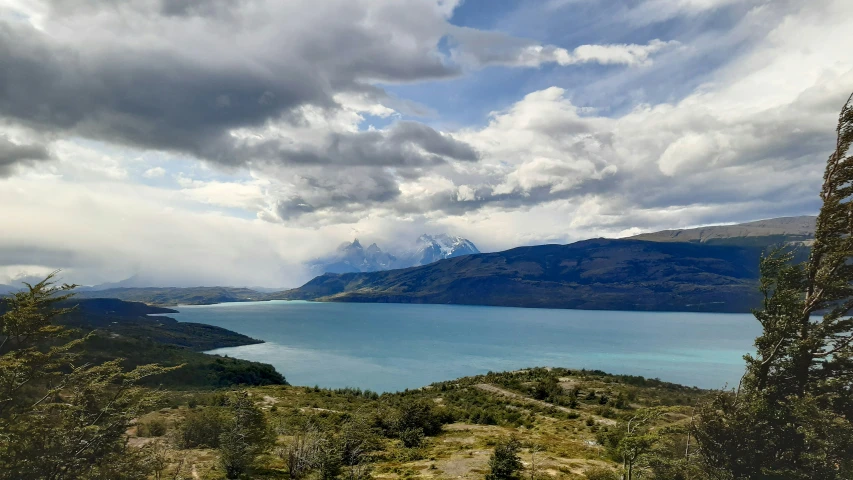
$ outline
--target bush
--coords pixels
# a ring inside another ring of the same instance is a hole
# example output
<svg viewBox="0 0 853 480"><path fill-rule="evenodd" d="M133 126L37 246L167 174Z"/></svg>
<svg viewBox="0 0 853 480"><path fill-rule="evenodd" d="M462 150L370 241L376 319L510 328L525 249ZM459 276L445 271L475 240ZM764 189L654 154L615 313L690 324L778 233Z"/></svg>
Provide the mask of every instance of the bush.
<svg viewBox="0 0 853 480"><path fill-rule="evenodd" d="M420 447L423 443L424 439L424 431L420 428L410 428L404 430L400 432L399 437L404 447L409 448L416 448Z"/></svg>
<svg viewBox="0 0 853 480"><path fill-rule="evenodd" d="M139 422L137 425L137 436L144 437L159 437L165 435L167 431L167 424L165 420L160 418L155 418L145 422Z"/></svg>
<svg viewBox="0 0 853 480"><path fill-rule="evenodd" d="M394 423L394 427L398 436L403 432L407 430L420 429L423 435L429 436L434 435L440 432L442 427L442 417L438 415L432 402L425 400L409 400L407 399L397 406L398 413Z"/></svg>
<svg viewBox="0 0 853 480"><path fill-rule="evenodd" d="M589 480L618 480L618 477L616 473L609 469L601 467L593 467L584 471L584 476Z"/></svg>
<svg viewBox="0 0 853 480"><path fill-rule="evenodd" d="M485 478L487 480L514 480L519 478L519 473L522 468L522 464L518 455L520 444L515 438L499 442L496 446L494 452L490 458L489 465L490 469Z"/></svg>
<svg viewBox="0 0 853 480"><path fill-rule="evenodd" d="M183 421L179 426L177 438L177 442L180 448L194 448L198 447L219 448L219 443L220 435L224 432L227 425L227 419L225 414L221 409L214 407L210 407L191 411L188 413Z"/></svg>

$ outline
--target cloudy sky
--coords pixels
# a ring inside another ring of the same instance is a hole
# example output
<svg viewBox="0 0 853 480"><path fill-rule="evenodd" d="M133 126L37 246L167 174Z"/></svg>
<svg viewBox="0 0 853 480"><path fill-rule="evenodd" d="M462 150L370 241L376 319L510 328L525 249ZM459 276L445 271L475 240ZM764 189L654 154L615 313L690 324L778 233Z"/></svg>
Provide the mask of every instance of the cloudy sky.
<svg viewBox="0 0 853 480"><path fill-rule="evenodd" d="M598 236L624 236L643 231L815 213L823 162L832 146L836 114L853 88L853 3L849 0L239 0L0 0L0 284L62 267L65 279L86 284L115 281L137 274L164 285L298 285L308 275L302 264L355 237L388 246L410 242L421 233L449 232L470 238L484 251L526 244L563 243Z"/></svg>

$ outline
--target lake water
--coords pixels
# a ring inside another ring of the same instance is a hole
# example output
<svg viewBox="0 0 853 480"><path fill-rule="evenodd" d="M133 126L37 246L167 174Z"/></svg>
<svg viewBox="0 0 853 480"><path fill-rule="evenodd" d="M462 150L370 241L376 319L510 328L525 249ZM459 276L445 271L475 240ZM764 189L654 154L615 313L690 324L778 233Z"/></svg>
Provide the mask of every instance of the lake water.
<svg viewBox="0 0 853 480"><path fill-rule="evenodd" d="M736 385L744 369L743 355L753 350L752 343L761 328L751 315L719 314L564 310L442 305L323 303L276 301L178 307L177 320L217 325L268 342L263 344L219 349L212 352L271 364L294 385L349 386L382 392L412 388L464 376L536 366L597 369L613 373L640 375L709 389Z"/></svg>

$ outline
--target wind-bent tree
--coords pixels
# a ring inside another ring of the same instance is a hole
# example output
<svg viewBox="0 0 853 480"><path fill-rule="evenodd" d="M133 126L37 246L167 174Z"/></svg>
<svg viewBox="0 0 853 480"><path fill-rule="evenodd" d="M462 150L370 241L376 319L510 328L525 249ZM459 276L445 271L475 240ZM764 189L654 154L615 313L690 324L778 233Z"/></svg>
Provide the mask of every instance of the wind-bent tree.
<svg viewBox="0 0 853 480"><path fill-rule="evenodd" d="M59 317L69 312L70 308L60 308L58 304L69 299L73 285L56 285L51 274L44 280L0 301L0 442L0 479L146 479L146 469L139 453L127 449L125 434L131 420L154 400L154 392L135 386L140 379L167 370L155 365L142 366L125 373L117 360L98 365L81 364L74 348L85 343L86 337L68 341L62 339L68 332L53 323Z"/></svg>
<svg viewBox="0 0 853 480"><path fill-rule="evenodd" d="M747 370L737 391L718 395L701 413L696 434L707 470L718 478L735 479L853 479L853 320L850 316L853 303L853 158L849 153L853 137L853 106L849 97L839 117L835 150L828 159L820 195L823 202L816 224L815 240L808 261L800 265L791 265L791 252L777 251L762 259L760 288L764 295L763 309L754 313L764 331L755 341L756 355L746 357Z"/></svg>

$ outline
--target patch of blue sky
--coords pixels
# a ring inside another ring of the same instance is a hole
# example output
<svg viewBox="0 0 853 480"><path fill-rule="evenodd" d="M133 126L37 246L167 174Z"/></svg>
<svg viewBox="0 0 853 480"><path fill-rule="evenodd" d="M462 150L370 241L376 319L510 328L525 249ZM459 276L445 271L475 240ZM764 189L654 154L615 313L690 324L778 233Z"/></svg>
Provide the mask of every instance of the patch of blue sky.
<svg viewBox="0 0 853 480"><path fill-rule="evenodd" d="M364 118L359 125L359 131L366 131L372 128L378 130L382 129L403 118L409 118L408 116L402 115L379 116L362 113L362 117Z"/></svg>
<svg viewBox="0 0 853 480"><path fill-rule="evenodd" d="M646 44L653 40L678 41L683 48L671 48L654 55L650 66L601 65L592 63L563 66L548 64L535 68L491 67L476 71L469 71L455 79L409 84L383 86L389 93L428 106L438 114L421 120L437 128L448 129L482 126L488 122L490 112L506 109L529 93L554 86L566 89L568 98L577 106L594 108L598 116L621 116L639 104L674 103L691 94L722 66L748 49L750 38L730 31L746 12L746 6L735 4L688 17L684 15L645 19L632 16L640 1L547 0L524 2L517 0L466 0L455 10L451 23L460 26L494 30L571 50L585 44ZM448 56L453 45L446 38L439 43L439 51Z"/></svg>

